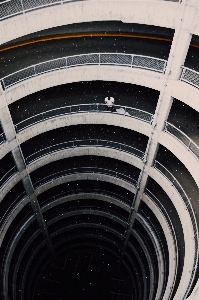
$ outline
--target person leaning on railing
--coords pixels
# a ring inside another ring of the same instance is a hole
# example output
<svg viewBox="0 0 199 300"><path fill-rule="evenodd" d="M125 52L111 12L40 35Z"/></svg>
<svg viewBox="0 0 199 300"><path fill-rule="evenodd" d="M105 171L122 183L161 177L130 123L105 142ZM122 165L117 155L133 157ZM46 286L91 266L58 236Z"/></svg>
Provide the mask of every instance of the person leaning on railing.
<svg viewBox="0 0 199 300"><path fill-rule="evenodd" d="M107 106L107 111L109 111L113 112L114 105L115 101L113 97L106 97L104 101Z"/></svg>

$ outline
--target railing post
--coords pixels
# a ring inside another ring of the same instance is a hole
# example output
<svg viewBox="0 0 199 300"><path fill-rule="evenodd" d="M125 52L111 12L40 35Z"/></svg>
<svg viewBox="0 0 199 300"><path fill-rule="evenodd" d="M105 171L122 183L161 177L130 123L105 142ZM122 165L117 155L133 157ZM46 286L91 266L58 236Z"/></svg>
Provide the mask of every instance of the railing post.
<svg viewBox="0 0 199 300"><path fill-rule="evenodd" d="M146 164L147 160L147 153L145 152L142 159L145 164ZM155 165L154 164L154 166L155 166Z"/></svg>
<svg viewBox="0 0 199 300"><path fill-rule="evenodd" d="M181 71L180 81L183 80L183 77L186 71L187 70L183 67L185 66L181 66L182 72Z"/></svg>
<svg viewBox="0 0 199 300"><path fill-rule="evenodd" d="M99 64L100 66L100 61L101 57L100 56L100 52L99 55Z"/></svg>
<svg viewBox="0 0 199 300"><path fill-rule="evenodd" d="M165 61L164 64L163 73L165 73L167 64L167 61Z"/></svg>
<svg viewBox="0 0 199 300"><path fill-rule="evenodd" d="M189 143L187 147L188 147L188 151L190 148L191 140L189 140Z"/></svg>
<svg viewBox="0 0 199 300"><path fill-rule="evenodd" d="M97 114L99 112L98 107L98 102L97 105Z"/></svg>
<svg viewBox="0 0 199 300"><path fill-rule="evenodd" d="M164 131L167 132L168 132L167 127L168 123L167 125L167 121L165 121Z"/></svg>
<svg viewBox="0 0 199 300"><path fill-rule="evenodd" d="M3 90L7 89L6 88L5 83L3 78L1 81Z"/></svg>
<svg viewBox="0 0 199 300"><path fill-rule="evenodd" d="M67 67L67 57L65 57L66 63L66 69Z"/></svg>
<svg viewBox="0 0 199 300"><path fill-rule="evenodd" d="M97 140L96 147L98 147L98 139L97 138L96 142Z"/></svg>
<svg viewBox="0 0 199 300"><path fill-rule="evenodd" d="M131 67L133 67L133 65L134 55L132 54L132 55Z"/></svg>
<svg viewBox="0 0 199 300"><path fill-rule="evenodd" d="M36 66L35 65L33 66L34 70L34 74L36 77Z"/></svg>
<svg viewBox="0 0 199 300"><path fill-rule="evenodd" d="M23 0L20 0L22 8L23 14L25 14L23 3Z"/></svg>

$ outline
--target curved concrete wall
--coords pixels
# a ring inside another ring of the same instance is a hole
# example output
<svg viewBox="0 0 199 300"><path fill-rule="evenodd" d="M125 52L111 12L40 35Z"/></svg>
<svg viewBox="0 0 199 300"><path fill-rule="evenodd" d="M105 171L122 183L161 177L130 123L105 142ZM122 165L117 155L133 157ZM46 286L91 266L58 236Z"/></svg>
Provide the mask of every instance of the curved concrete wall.
<svg viewBox="0 0 199 300"><path fill-rule="evenodd" d="M182 226L184 235L185 247L185 253L183 270L180 282L177 289L174 299L175 300L183 299L185 293L189 282L192 270L195 268L194 261L195 250L194 235L192 223L188 212L185 205L182 200L178 193L172 185L172 183L165 178L159 171L153 168L149 168L149 173L150 177L154 179L163 189L167 194L173 203L179 216Z"/></svg>
<svg viewBox="0 0 199 300"><path fill-rule="evenodd" d="M107 157L115 159L120 160L136 167L137 168L142 169L144 165L144 163L137 157L125 152L114 149L102 147L76 147L78 148L73 148L65 150L58 151L54 153L44 156L27 166L26 170L27 169L28 173L30 173L39 168L51 162L70 157L79 156L90 155Z"/></svg>
<svg viewBox="0 0 199 300"><path fill-rule="evenodd" d="M176 138L173 136L165 132L161 132L158 138L158 142L173 153L185 166L188 170L194 179L198 187L199 187L199 171L198 173L199 162L195 155L182 143Z"/></svg>
<svg viewBox="0 0 199 300"><path fill-rule="evenodd" d="M40 123L34 125L20 132L17 136L18 143L20 144L44 132L63 127L72 125L83 124L104 124L118 126L136 131L147 136L150 136L152 128L148 123L132 118L119 115L115 114L110 114L108 119L106 113L98 113L82 114L80 113L78 114L62 116L57 118L50 119ZM171 151L186 167L190 173L193 177L197 185L199 186L198 161L196 157L190 152L188 150L183 144L170 134L164 132L160 132L157 139L159 143ZM5 148L4 156L9 148ZM97 149L100 151L100 148Z"/></svg>
<svg viewBox="0 0 199 300"><path fill-rule="evenodd" d="M86 22L110 20L120 20L126 23L135 23L153 25L163 27L175 28L177 26L177 22L181 14L182 4L163 1L124 1L126 0L118 1L94 1L87 1L72 3L45 8L30 12L24 15L21 15L2 21L0 25L0 30L2 33L0 41L0 45L14 39L35 32L49 28L75 23ZM195 26L191 25L197 33L197 27L198 21L196 17ZM195 10L192 8L194 14Z"/></svg>
<svg viewBox="0 0 199 300"><path fill-rule="evenodd" d="M77 193L79 194L74 194L62 197L58 199L53 201L41 208L42 212L42 213L52 208L58 206L56 205L62 204L69 201L74 201L84 199L94 199L103 201L114 204L129 212L130 212L130 207L121 201L110 196L101 194L83 193Z"/></svg>
<svg viewBox="0 0 199 300"><path fill-rule="evenodd" d="M7 193L21 180L21 175L23 174L20 174L19 172L14 174L13 175L8 181L7 180L0 190L0 202L1 202Z"/></svg>
<svg viewBox="0 0 199 300"><path fill-rule="evenodd" d="M93 113L81 113L69 115L61 116L57 118L53 118L37 124L26 129L17 134L17 138L20 144L31 138L40 134L54 129L72 125L85 124L103 124L117 126L122 127L136 131L147 136L150 136L151 128L150 124L134 118L123 116L125 115L101 113ZM106 116L109 115L109 118Z"/></svg>
<svg viewBox="0 0 199 300"><path fill-rule="evenodd" d="M117 66L91 65L89 66L78 66L71 68L54 71L47 73L28 79L17 84L9 88L5 91L1 92L4 96L8 105L28 95L44 89L59 85L75 82L90 81L98 80L109 81L114 81L135 84L148 87L156 90L160 90L163 86L163 74L153 71L136 68ZM6 105L5 100L1 99L2 107ZM0 99L4 97L2 96Z"/></svg>
<svg viewBox="0 0 199 300"><path fill-rule="evenodd" d="M136 190L136 188L129 183L123 180L109 175L98 173L79 173L77 174L67 175L50 181L37 188L35 191L35 193L37 196L42 193L51 188L64 183L79 180L92 180L103 181L115 184L126 189L134 194L135 194Z"/></svg>
<svg viewBox="0 0 199 300"><path fill-rule="evenodd" d="M172 289L173 291L173 286L175 282L177 263L177 257L174 240L171 234L171 232L167 222L161 211L153 202L149 197L144 194L143 193L142 201L152 210L159 222L160 223L165 235L167 243L169 255L169 271L166 288L164 293L163 300L169 299L169 296L171 292Z"/></svg>
<svg viewBox="0 0 199 300"><path fill-rule="evenodd" d="M194 237L193 229L191 220L188 212L181 198L175 189L167 179L156 170L153 168L151 168L149 173L152 178L163 188L170 198L174 205L178 213L183 229L185 244L185 261L183 269L183 273L181 282L178 288L177 295L175 299L183 299L181 297L184 293L187 287L187 281L188 283L190 278L187 274L189 274L193 267L195 250ZM52 187L67 182L77 180L77 178L83 180L88 180L86 179L95 180L98 178L100 180L105 180L109 182L115 183L133 192L132 187L130 184L119 179L115 179L114 178L103 174L101 178L96 174L87 175L89 174L75 174L56 179L53 181L47 183L40 187L36 191L36 195L38 195Z"/></svg>
<svg viewBox="0 0 199 300"><path fill-rule="evenodd" d="M179 100L188 105L199 112L199 89L187 83L180 81L175 81L171 89L171 96Z"/></svg>
<svg viewBox="0 0 199 300"><path fill-rule="evenodd" d="M21 200L11 212L7 220L6 220L1 228L0 233L0 248L1 246L1 245L5 236L5 235L11 224L14 219L23 208L25 205L29 203L29 197L25 197L25 198Z"/></svg>

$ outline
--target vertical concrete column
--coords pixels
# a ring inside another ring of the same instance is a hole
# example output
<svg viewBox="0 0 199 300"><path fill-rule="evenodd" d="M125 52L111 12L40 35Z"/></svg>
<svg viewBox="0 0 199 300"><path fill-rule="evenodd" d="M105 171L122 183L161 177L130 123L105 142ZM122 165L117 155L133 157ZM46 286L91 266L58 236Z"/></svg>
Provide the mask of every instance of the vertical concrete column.
<svg viewBox="0 0 199 300"><path fill-rule="evenodd" d="M159 133L163 130L171 108L173 100L171 93L172 86L174 81L179 80L181 73L181 66L184 64L189 47L192 35L191 34L189 28L191 28L191 22L194 17L195 12L193 8L193 4L191 1L183 0L182 4L182 11L178 26L176 28L172 44L165 75L163 87L160 93L156 109L152 126L152 131L149 140L146 153L146 159L144 167L140 174L139 183L139 188L135 196L134 210L132 212L130 216L129 223L126 234L126 239L124 242L124 250L127 245L131 230L134 224L142 197L144 191L147 183L148 177L148 169L152 166L156 156L158 149L158 144L157 142ZM186 281L185 276L184 272L175 295L174 300L185 298L188 292L191 282L190 280ZM190 245L186 242L185 253L186 258L189 254L189 247ZM190 3L192 7L188 6ZM190 266L191 269L193 266Z"/></svg>
<svg viewBox="0 0 199 300"><path fill-rule="evenodd" d="M192 36L189 29L191 26L190 13L189 15L190 10L187 4L187 0L184 0L182 4L182 12L176 28L172 43L165 74L163 87L160 93L152 125L151 135L149 139L146 151L145 160L145 164L140 174L138 182L139 187L135 196L134 201L134 207L129 218L129 224L126 231L126 237L124 243L124 247L127 245L131 230L133 226L139 207L142 196L147 184L148 176L148 169L153 165L159 146L157 142L158 138L158 134L164 129L165 122L167 119L172 105L173 99L171 95L171 89L173 81L179 79L181 74L181 67L184 63L189 47Z"/></svg>
<svg viewBox="0 0 199 300"><path fill-rule="evenodd" d="M5 134L6 140L9 142L15 139L15 131L11 116L9 110L5 97L4 92L0 83L0 121L3 128L3 130Z"/></svg>
<svg viewBox="0 0 199 300"><path fill-rule="evenodd" d="M52 256L54 256L54 252L45 222L36 196L34 192L34 188L31 180L26 168L25 160L22 153L21 148L18 142L14 126L6 100L4 94L2 87L0 87L0 121L7 140L9 144L9 147L13 157L16 166L19 172L26 192L29 197L32 208L35 214L40 228L45 240L47 246Z"/></svg>

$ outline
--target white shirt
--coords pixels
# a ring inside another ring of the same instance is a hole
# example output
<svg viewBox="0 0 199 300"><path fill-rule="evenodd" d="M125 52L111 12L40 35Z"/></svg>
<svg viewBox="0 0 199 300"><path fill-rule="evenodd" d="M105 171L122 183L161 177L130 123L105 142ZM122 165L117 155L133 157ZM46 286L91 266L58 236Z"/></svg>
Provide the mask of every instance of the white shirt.
<svg viewBox="0 0 199 300"><path fill-rule="evenodd" d="M114 98L112 97L111 96L109 100L107 96L105 99L105 104L107 104L107 106L112 107L112 106L114 103Z"/></svg>

